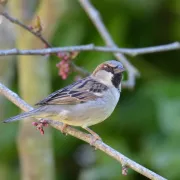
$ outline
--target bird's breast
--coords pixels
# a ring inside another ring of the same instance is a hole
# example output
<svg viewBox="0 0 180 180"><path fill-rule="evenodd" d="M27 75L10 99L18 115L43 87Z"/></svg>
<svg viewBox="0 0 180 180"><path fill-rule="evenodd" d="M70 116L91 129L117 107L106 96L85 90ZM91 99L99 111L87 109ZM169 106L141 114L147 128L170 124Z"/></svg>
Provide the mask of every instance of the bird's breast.
<svg viewBox="0 0 180 180"><path fill-rule="evenodd" d="M59 114L61 121L65 123L70 125L77 126L87 127L101 122L108 118L111 115L115 108L119 99L120 95L119 91L115 88L113 88L107 90L102 97L97 98L97 99L92 101L88 101L84 103L80 104L72 105L61 106L62 109L61 110L59 113Z"/></svg>
<svg viewBox="0 0 180 180"><path fill-rule="evenodd" d="M84 125L82 126L90 126L101 122L108 118L111 115L115 108L118 102L120 95L119 91L118 90L114 88L115 89L110 89L106 92L102 98L99 98L95 101L88 102L87 104L84 104L84 109L86 116L84 121ZM86 105L88 110L87 112L85 109L86 109Z"/></svg>

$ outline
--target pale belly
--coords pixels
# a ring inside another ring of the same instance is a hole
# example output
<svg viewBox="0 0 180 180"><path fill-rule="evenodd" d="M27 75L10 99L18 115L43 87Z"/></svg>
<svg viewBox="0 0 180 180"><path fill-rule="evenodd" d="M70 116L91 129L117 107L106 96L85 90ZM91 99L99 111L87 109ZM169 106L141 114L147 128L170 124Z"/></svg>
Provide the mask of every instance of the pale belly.
<svg viewBox="0 0 180 180"><path fill-rule="evenodd" d="M69 125L76 126L87 127L101 122L108 118L111 115L115 108L119 99L119 92L115 89L118 92L116 93L109 93L107 97L106 95L106 98L98 98L97 101L93 101L86 103L75 105L70 105L60 106L61 108L59 109L61 109L57 116L52 119L54 119L65 123Z"/></svg>

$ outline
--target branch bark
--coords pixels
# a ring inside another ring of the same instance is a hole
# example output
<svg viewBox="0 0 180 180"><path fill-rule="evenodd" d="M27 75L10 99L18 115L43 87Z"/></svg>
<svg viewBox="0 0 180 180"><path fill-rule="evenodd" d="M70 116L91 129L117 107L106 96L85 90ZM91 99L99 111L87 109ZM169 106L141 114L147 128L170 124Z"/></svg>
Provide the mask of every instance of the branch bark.
<svg viewBox="0 0 180 180"><path fill-rule="evenodd" d="M0 11L0 15L1 15L7 19L11 22L19 26L28 32L29 32L36 37L43 42L46 47L52 48L52 47L48 41L43 37L41 33L37 32L34 31L34 30L27 26L23 23L17 19L11 16L7 13L3 11L1 13ZM79 72L79 73L87 75L86 71L82 68L78 67L76 64L71 61L71 63L73 70ZM50 34L48 33L52 31L52 26L53 26L57 23L55 23L47 28L44 28L47 33L45 34ZM50 16L53 20L55 22L55 19L52 18L52 15L50 15L45 19L43 20L46 22L49 20ZM54 9L53 14L55 15L56 13L54 13L55 12L57 12L56 11L60 13L59 9L56 9L57 7ZM40 11L38 14L42 14L42 18L44 13ZM47 5L49 5L49 2L45 2L47 3L42 3ZM52 24L53 22L51 21L50 23ZM48 31L46 30L48 29ZM47 27L47 24L46 25Z"/></svg>
<svg viewBox="0 0 180 180"><path fill-rule="evenodd" d="M115 159L119 162L121 163L122 167L130 168L143 175L150 179L155 180L168 180L163 177L155 173L139 164L132 160L122 154L101 141L96 141L94 144L95 148L100 150ZM18 106L20 108L25 111L29 111L34 109L23 100L15 93L2 84L0 82L0 94L4 95L7 98L12 102ZM66 133L84 141L90 144L91 142L91 135L80 131L71 127L67 127L65 130L65 134ZM59 130L61 130L63 123L54 121L52 120L48 120L49 124L53 127ZM122 168L122 173L124 173L124 168Z"/></svg>
<svg viewBox="0 0 180 180"><path fill-rule="evenodd" d="M38 33L21 22L17 19L9 15L8 13L4 12L0 12L0 14L6 18L11 22L21 27L29 32L43 42L45 46L50 48L43 49L21 50L18 49L0 50L0 56L11 55L40 55L55 54L59 52L85 51L94 51L109 52L113 52L116 58L123 63L127 70L128 74L128 80L122 83L122 87L132 88L135 86L135 82L136 78L139 74L138 70L130 63L124 55L125 54L127 55L134 56L151 53L167 51L175 50L179 50L180 48L180 43L176 42L169 44L151 47L141 48L132 49L130 48L118 48L112 39L101 19L101 18L98 12L92 5L89 1L90 0L79 0L79 1L95 25L100 34L106 43L108 47L94 46L93 44L77 46L64 47L60 47L54 48L50 45L42 35L41 33ZM88 75L89 73L88 72L71 61L71 66L73 70L83 75Z"/></svg>
<svg viewBox="0 0 180 180"><path fill-rule="evenodd" d="M31 49L25 50L15 49L0 50L0 56L17 55L40 55L55 54L59 52L65 52L84 51L93 51L109 53L120 53L132 56L142 55L145 54L163 52L175 50L180 50L180 43L178 42L174 42L169 44L156 46L141 48L124 48L110 47L96 46L93 44L81 45L75 46L57 47L48 48L42 49Z"/></svg>

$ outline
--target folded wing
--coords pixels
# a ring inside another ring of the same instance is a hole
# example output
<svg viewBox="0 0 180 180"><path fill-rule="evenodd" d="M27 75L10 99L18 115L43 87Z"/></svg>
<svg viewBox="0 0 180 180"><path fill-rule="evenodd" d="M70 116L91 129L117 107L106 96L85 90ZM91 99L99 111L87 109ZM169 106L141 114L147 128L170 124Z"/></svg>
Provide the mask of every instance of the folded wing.
<svg viewBox="0 0 180 180"><path fill-rule="evenodd" d="M70 85L51 94L46 98L42 100L35 105L39 105L41 106L46 105L53 105L51 104L57 105L61 105L59 104L66 105L72 105L82 103L84 103L88 101L94 100L101 97L103 92L107 90L107 86L100 83L93 79L89 77L82 79Z"/></svg>

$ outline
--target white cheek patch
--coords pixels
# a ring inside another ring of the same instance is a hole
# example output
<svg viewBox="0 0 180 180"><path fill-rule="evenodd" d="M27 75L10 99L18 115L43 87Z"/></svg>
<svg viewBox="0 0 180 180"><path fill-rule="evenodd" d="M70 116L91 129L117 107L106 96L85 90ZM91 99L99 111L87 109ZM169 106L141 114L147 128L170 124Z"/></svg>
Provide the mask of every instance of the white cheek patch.
<svg viewBox="0 0 180 180"><path fill-rule="evenodd" d="M112 86L112 80L113 74L110 72L108 72L104 70L100 70L100 71L96 73L96 77L97 77L99 81L108 86Z"/></svg>

